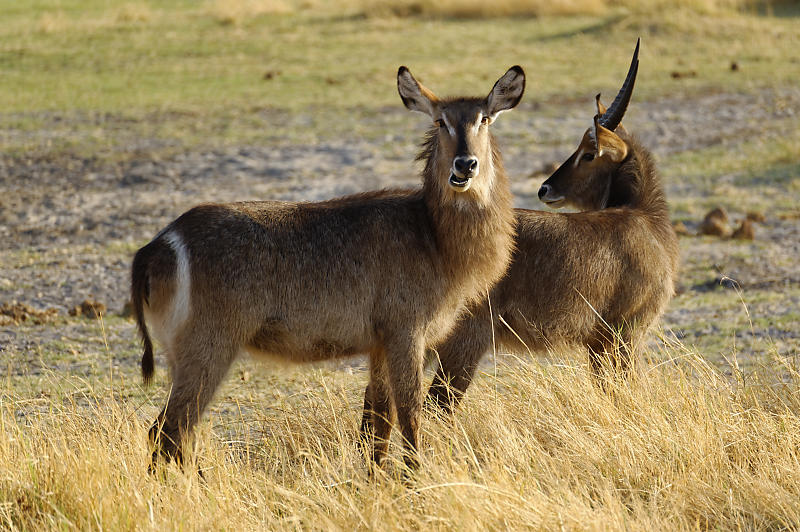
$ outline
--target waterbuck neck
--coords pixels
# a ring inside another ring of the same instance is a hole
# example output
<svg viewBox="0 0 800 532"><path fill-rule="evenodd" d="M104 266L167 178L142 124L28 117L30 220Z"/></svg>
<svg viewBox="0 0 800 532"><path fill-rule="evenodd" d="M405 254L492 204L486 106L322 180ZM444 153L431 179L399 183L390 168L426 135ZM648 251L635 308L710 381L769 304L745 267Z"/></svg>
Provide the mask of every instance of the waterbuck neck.
<svg viewBox="0 0 800 532"><path fill-rule="evenodd" d="M514 235L514 214L509 182L503 166L499 149L493 135L489 136L491 160L481 161L482 175L479 179L487 179L489 185L483 198L474 191L454 193L447 184L451 170L449 163L440 161L438 133L435 128L428 131L417 159L425 163L422 174L424 197L436 235L437 246L444 258L444 266L453 280L460 283L466 282L468 278L495 281L503 274L510 259Z"/></svg>
<svg viewBox="0 0 800 532"><path fill-rule="evenodd" d="M668 208L660 177L650 152L633 137L627 136L625 140L629 149L629 154L616 170L611 174L607 200L604 207L628 207L645 211L653 215L668 216Z"/></svg>

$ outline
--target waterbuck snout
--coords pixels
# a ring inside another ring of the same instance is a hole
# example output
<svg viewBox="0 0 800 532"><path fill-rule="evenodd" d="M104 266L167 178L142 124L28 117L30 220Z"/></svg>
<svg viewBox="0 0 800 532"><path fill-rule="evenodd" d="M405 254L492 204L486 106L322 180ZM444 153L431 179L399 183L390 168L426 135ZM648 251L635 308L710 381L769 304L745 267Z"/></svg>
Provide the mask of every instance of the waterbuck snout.
<svg viewBox="0 0 800 532"><path fill-rule="evenodd" d="M494 177L494 163L489 138L491 134L489 127L500 113L516 106L522 97L525 85L525 74L519 66L510 68L495 84L492 90L485 99L472 98L440 99L417 81L405 67L401 67L398 76L398 89L405 105L410 109L430 115L437 127L434 133L438 138L441 164L447 164L448 184L451 190L456 193L471 191L480 198L486 200Z"/></svg>
<svg viewBox="0 0 800 532"><path fill-rule="evenodd" d="M608 207L611 194L611 175L627 157L629 152L628 144L614 131L625 132L621 125L621 120L628 106L633 90L638 69L639 41L637 43L626 80L610 108L606 109L600 101L600 93L596 97L597 113L590 128L586 130L577 149L540 187L538 194L540 200L550 206L556 208L569 205L580 210L601 209Z"/></svg>
<svg viewBox="0 0 800 532"><path fill-rule="evenodd" d="M449 182L456 190L466 190L469 186L471 179L478 175L479 163L478 159L473 156L456 156L453 160L453 164L452 171Z"/></svg>

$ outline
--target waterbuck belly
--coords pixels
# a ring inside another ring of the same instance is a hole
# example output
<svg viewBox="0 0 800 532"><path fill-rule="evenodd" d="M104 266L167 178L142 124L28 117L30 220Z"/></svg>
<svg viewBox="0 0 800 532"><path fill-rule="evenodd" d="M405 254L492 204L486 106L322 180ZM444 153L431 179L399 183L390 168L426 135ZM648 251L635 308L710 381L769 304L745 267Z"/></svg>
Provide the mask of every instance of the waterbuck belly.
<svg viewBox="0 0 800 532"><path fill-rule="evenodd" d="M274 319L267 321L245 346L246 351L253 357L273 360L277 359L294 362L311 362L352 356L369 352L370 342L364 336L363 331L359 331L355 334L345 334L350 331L339 330L333 331L328 327L315 328L310 324L295 328L289 326L286 321Z"/></svg>

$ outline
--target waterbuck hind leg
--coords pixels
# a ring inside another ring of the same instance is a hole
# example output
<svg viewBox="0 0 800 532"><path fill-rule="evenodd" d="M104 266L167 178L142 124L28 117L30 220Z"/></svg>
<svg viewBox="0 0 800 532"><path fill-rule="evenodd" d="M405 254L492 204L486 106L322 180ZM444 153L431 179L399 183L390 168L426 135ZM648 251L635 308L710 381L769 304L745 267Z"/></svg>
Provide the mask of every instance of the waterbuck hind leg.
<svg viewBox="0 0 800 532"><path fill-rule="evenodd" d="M460 321L452 334L438 349L438 356L439 366L428 393L428 400L445 414L449 414L457 407L471 383L481 359L491 346L491 324L489 320L488 312L477 312L474 317Z"/></svg>
<svg viewBox="0 0 800 532"><path fill-rule="evenodd" d="M424 399L423 378L424 354L424 345L421 340L409 339L404 341L390 343L386 349L386 361L393 402L397 416L397 420L403 438L404 450L404 461L409 470L415 470L419 464L418 448L419 444L418 428Z"/></svg>
<svg viewBox="0 0 800 532"><path fill-rule="evenodd" d="M173 364L173 383L166 405L150 429L149 438L154 448L151 466L152 471L160 457L167 461L174 460L181 465L184 458L183 447L200 417L226 374L238 351L238 346L227 340L231 336L215 331L207 331L203 334L192 335L188 331L179 338L171 355Z"/></svg>
<svg viewBox="0 0 800 532"><path fill-rule="evenodd" d="M610 351L611 343L607 337L608 332L596 332L592 339L587 343L590 367L591 374L595 383L599 385L602 390L607 393L609 392L608 384L608 380L613 370L613 363L610 359Z"/></svg>
<svg viewBox="0 0 800 532"><path fill-rule="evenodd" d="M428 400L441 414L448 415L452 414L459 404L476 371L477 363L454 368L454 371L446 369L442 366L438 368L428 392Z"/></svg>
<svg viewBox="0 0 800 532"><path fill-rule="evenodd" d="M367 440L371 440L374 429L374 426L372 418L374 409L374 402L372 394L372 387L368 383L364 393L364 403L359 433L362 444L366 444Z"/></svg>
<svg viewBox="0 0 800 532"><path fill-rule="evenodd" d="M629 379L635 367L635 355L630 330L625 328L619 333L613 333L606 330L596 332L593 337L588 343L588 350L590 366L593 378L605 393L610 393L609 385L618 379Z"/></svg>
<svg viewBox="0 0 800 532"><path fill-rule="evenodd" d="M179 445L179 441L164 431L165 415L165 407L158 416L149 430L148 435L150 445L153 450L152 455L151 463L148 469L149 473L154 474L157 472L157 465L160 458L162 458L167 462L174 460L181 468L183 460L182 453Z"/></svg>

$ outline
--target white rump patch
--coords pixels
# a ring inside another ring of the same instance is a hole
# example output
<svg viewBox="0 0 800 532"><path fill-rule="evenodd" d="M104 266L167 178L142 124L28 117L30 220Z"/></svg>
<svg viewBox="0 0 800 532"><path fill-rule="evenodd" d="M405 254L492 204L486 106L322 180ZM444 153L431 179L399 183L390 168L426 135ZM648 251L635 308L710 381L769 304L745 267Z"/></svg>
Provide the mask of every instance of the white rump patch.
<svg viewBox="0 0 800 532"><path fill-rule="evenodd" d="M191 282L189 252L180 234L174 229L170 229L160 236L172 249L175 255L176 263L176 269L174 277L174 294L170 305L156 314L149 312L153 329L153 334L161 344L170 349L173 343L176 333L189 317L191 300Z"/></svg>
<svg viewBox="0 0 800 532"><path fill-rule="evenodd" d="M185 322L188 317L190 309L191 278L190 271L189 252L180 234L176 230L172 230L164 235L165 240L170 244L176 256L176 274L175 279L176 285L175 296L172 309L172 319L173 331Z"/></svg>

